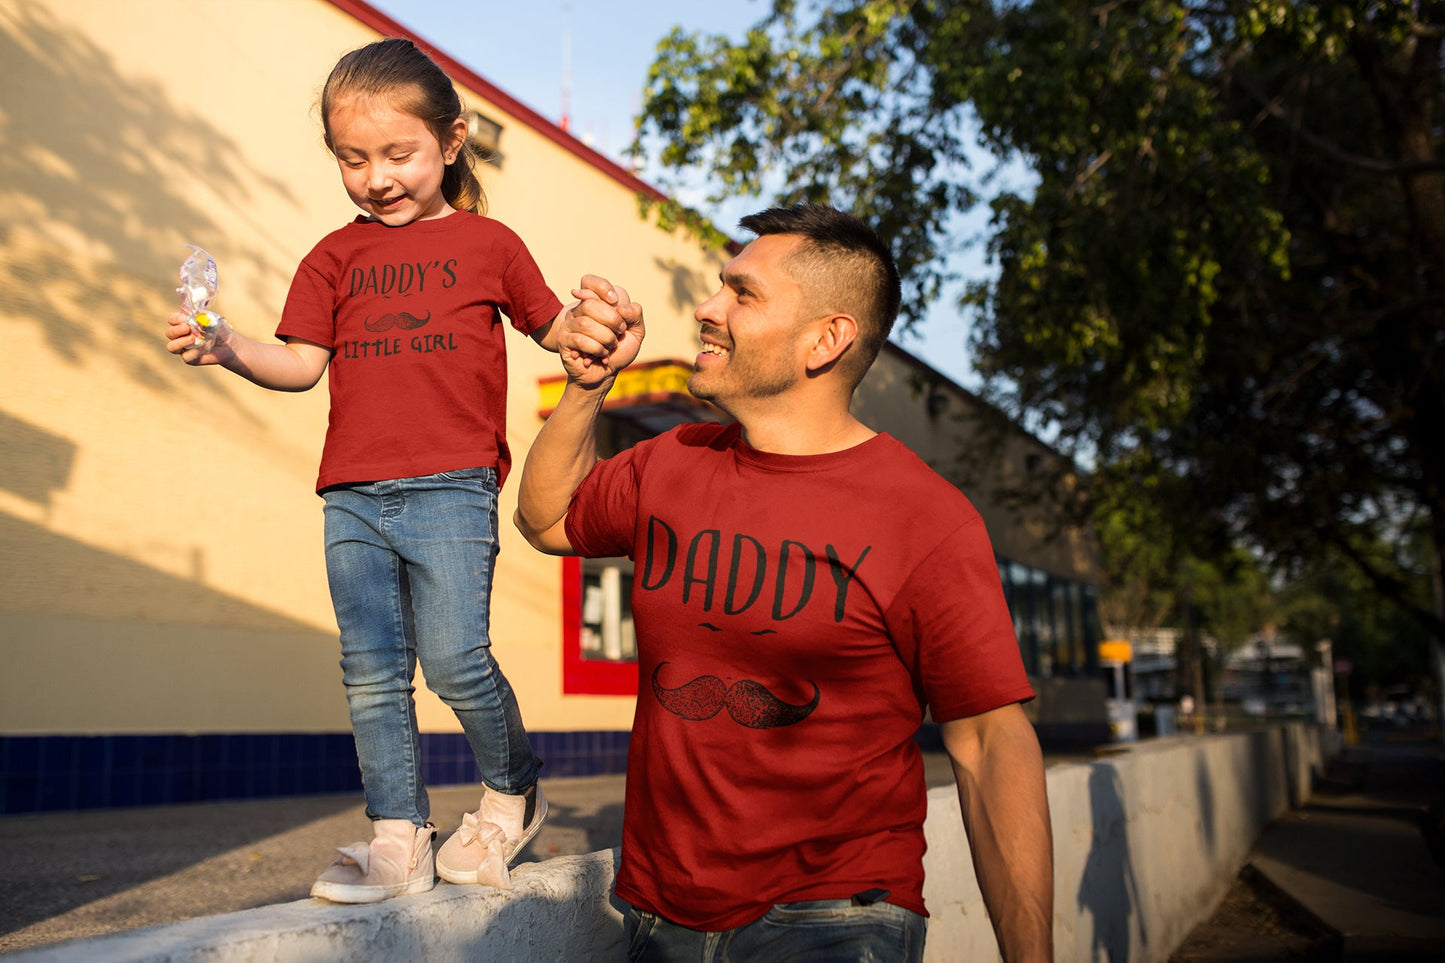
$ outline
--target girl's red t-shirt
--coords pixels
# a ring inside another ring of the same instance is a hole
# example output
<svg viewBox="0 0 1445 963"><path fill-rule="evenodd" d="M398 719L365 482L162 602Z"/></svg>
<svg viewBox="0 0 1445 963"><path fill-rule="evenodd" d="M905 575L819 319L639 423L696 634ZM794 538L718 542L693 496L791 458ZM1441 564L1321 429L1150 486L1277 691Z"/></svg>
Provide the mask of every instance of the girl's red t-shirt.
<svg viewBox="0 0 1445 963"><path fill-rule="evenodd" d="M554 319L562 306L520 238L500 222L461 211L444 217L393 227L362 217L325 237L303 260L293 279L276 336L320 344L334 352L329 366L330 416L317 484L318 490L338 484L408 477L482 466L496 466L504 479L511 460L505 437L507 373L503 318L527 335Z"/></svg>

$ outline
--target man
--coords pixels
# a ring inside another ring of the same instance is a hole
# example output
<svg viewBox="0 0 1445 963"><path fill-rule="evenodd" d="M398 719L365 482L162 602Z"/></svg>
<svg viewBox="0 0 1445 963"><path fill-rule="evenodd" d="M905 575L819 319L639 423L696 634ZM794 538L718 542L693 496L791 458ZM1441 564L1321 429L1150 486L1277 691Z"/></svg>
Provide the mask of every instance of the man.
<svg viewBox="0 0 1445 963"><path fill-rule="evenodd" d="M598 463L593 428L616 373L636 357L644 332L640 308L601 278L585 278L578 305L559 322L558 343L568 378L564 395L530 450L519 487L518 528L541 551L634 558L633 614L638 640L640 689L629 756L619 897L631 904L627 925L631 959L921 959L925 926L922 893L926 791L915 733L929 705L951 758L979 881L1005 959L1051 960L1053 864L1041 750L1019 703L1031 698L984 525L967 499L894 439L868 429L849 412L849 399L887 337L901 301L897 270L884 244L860 221L828 207L805 205L744 217L742 227L760 235L723 269L721 290L696 310L702 344L688 388L734 417L736 425L687 425Z"/></svg>

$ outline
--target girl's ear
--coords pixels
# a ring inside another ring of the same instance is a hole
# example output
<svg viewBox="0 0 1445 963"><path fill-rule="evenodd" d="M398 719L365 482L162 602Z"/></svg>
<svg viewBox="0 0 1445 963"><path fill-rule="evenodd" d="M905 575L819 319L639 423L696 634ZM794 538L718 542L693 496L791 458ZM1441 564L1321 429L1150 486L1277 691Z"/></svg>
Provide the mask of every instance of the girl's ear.
<svg viewBox="0 0 1445 963"><path fill-rule="evenodd" d="M823 326L817 330L817 338L810 347L807 358L807 367L809 372L817 372L836 362L858 337L858 322L849 314L835 314L824 319Z"/></svg>
<svg viewBox="0 0 1445 963"><path fill-rule="evenodd" d="M447 133L441 144L443 157L445 164L450 165L455 161L465 142L467 133L467 123L459 116L448 128Z"/></svg>

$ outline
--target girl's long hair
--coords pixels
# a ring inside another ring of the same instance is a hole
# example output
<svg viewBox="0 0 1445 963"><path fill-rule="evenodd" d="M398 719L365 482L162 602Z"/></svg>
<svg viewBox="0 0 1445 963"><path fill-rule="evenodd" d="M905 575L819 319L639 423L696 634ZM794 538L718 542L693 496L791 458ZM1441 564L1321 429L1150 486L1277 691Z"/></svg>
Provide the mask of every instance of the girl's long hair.
<svg viewBox="0 0 1445 963"><path fill-rule="evenodd" d="M451 80L434 61L409 40L391 37L346 53L331 71L321 94L320 112L327 147L334 151L329 114L338 100L355 94L382 98L395 109L415 116L425 124L441 144L445 144L454 123L462 112L460 99ZM471 146L464 143L453 162L445 168L441 189L446 200L455 209L485 214L487 209L486 197L473 169L474 155Z"/></svg>

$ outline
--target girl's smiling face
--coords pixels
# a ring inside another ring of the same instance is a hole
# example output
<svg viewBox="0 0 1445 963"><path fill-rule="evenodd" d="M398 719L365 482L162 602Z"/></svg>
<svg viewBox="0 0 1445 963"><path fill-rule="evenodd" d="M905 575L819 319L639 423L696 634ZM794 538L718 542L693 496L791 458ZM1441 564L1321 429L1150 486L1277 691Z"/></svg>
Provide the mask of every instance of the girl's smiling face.
<svg viewBox="0 0 1445 963"><path fill-rule="evenodd" d="M355 205L375 220L392 227L451 214L453 210L444 197L441 186L446 165L454 161L465 140L465 122L458 118L449 130L449 138L442 144L420 118L395 108L386 98L353 94L334 104L328 122L332 152L336 156L345 189Z"/></svg>

